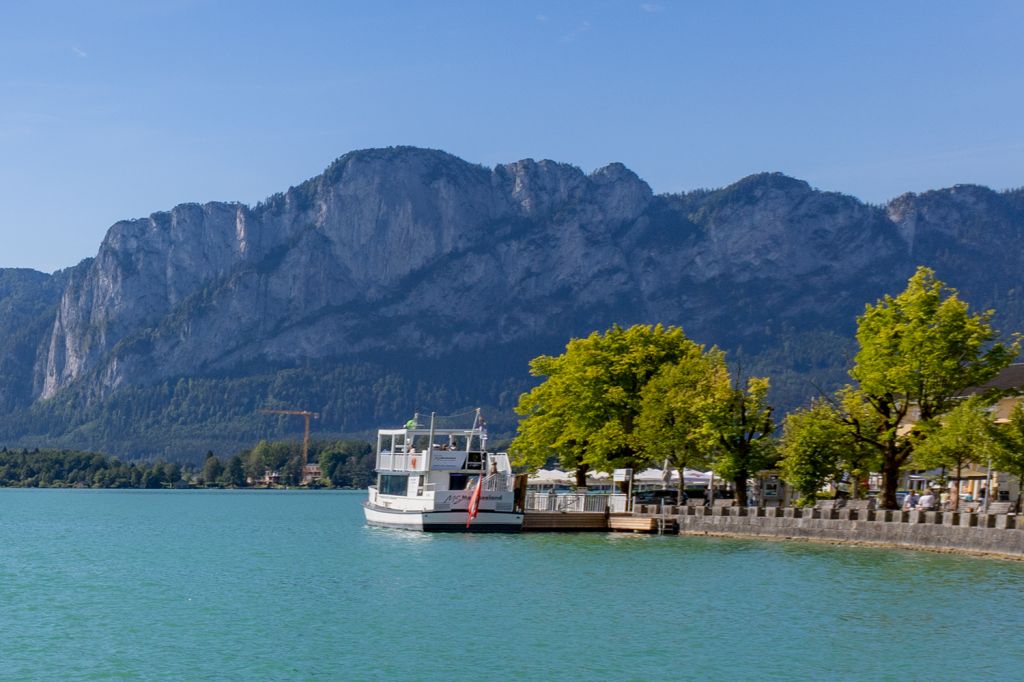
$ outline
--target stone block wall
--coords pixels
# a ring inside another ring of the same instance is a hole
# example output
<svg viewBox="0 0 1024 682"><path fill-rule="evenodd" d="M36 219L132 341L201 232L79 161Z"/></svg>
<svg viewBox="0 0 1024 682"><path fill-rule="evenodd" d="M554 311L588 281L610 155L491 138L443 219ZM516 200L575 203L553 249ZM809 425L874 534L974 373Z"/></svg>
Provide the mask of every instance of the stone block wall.
<svg viewBox="0 0 1024 682"><path fill-rule="evenodd" d="M1005 514L990 515L954 512L917 512L883 511L826 513L810 509L744 509L742 513L734 508L725 513L705 514L696 509L677 516L680 532L686 534L713 534L865 543L937 550L997 554L1024 559L1024 529L1018 529L1017 516Z"/></svg>

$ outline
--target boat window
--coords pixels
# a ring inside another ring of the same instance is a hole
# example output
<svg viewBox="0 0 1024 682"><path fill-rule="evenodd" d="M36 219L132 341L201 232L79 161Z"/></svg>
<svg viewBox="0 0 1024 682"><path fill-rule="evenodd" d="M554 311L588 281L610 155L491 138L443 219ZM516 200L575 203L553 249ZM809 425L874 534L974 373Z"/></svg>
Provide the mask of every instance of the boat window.
<svg viewBox="0 0 1024 682"><path fill-rule="evenodd" d="M396 495L403 496L407 495L408 487L408 475L380 474L378 484L378 493L385 495Z"/></svg>
<svg viewBox="0 0 1024 682"><path fill-rule="evenodd" d="M449 490L466 490L468 475L461 473L453 473L449 475Z"/></svg>
<svg viewBox="0 0 1024 682"><path fill-rule="evenodd" d="M473 470L481 470L483 467L483 455L479 452L469 452L467 460L466 469Z"/></svg>

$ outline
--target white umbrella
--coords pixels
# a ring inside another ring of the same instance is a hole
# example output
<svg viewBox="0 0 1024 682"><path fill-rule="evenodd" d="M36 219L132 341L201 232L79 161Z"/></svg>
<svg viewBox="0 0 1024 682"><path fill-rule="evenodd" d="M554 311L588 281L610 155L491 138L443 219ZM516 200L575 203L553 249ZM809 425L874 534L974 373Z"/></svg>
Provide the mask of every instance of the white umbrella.
<svg viewBox="0 0 1024 682"><path fill-rule="evenodd" d="M550 470L540 469L528 478L528 485L565 485L572 484L575 480L566 472L558 469Z"/></svg>
<svg viewBox="0 0 1024 682"><path fill-rule="evenodd" d="M684 478L686 482L701 483L707 483L710 479L710 472L702 472L692 469L685 469L684 474Z"/></svg>
<svg viewBox="0 0 1024 682"><path fill-rule="evenodd" d="M638 483L661 483L662 481L663 471L655 468L649 468L634 475L634 481Z"/></svg>

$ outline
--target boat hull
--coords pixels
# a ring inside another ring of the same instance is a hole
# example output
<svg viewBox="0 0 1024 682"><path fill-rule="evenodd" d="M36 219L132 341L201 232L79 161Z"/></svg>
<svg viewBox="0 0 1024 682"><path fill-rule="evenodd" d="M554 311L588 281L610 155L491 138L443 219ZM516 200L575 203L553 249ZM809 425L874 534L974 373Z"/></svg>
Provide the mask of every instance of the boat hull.
<svg viewBox="0 0 1024 682"><path fill-rule="evenodd" d="M467 528L468 511L406 511L381 507L364 502L363 507L367 524L376 526L435 532L491 532L512 533L521 531L524 514L513 512L480 511Z"/></svg>

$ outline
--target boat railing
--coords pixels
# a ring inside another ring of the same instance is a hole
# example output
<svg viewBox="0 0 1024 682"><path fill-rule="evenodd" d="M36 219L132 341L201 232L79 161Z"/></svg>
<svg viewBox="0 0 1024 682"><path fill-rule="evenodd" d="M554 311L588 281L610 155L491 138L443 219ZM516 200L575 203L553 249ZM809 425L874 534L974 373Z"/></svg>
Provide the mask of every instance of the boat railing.
<svg viewBox="0 0 1024 682"><path fill-rule="evenodd" d="M483 490L488 491L498 491L503 492L512 491L514 488L515 476L503 473L493 473L484 478L483 485Z"/></svg>
<svg viewBox="0 0 1024 682"><path fill-rule="evenodd" d="M526 494L525 507L526 511L571 512L577 513L586 512L604 512L610 508L610 502L618 502L612 498L621 496L604 494L537 492L531 491ZM611 507L618 506L612 503Z"/></svg>
<svg viewBox="0 0 1024 682"><path fill-rule="evenodd" d="M378 460L377 469L388 471L414 471L419 472L426 471L428 463L426 453L418 452L413 452L409 453L399 452L392 453L388 452L381 452L378 456Z"/></svg>

